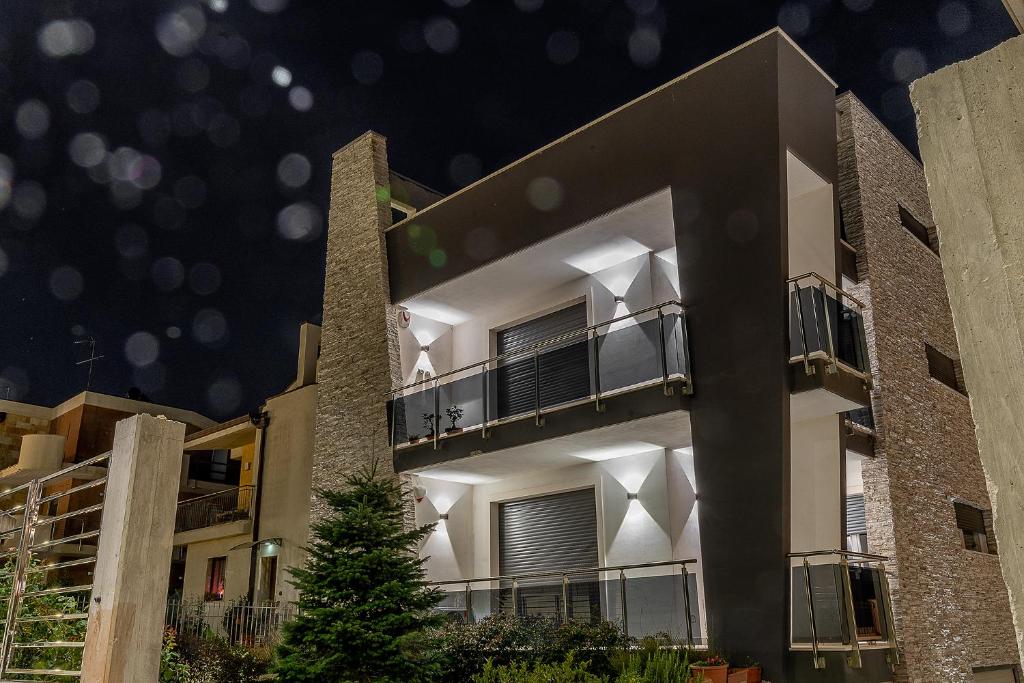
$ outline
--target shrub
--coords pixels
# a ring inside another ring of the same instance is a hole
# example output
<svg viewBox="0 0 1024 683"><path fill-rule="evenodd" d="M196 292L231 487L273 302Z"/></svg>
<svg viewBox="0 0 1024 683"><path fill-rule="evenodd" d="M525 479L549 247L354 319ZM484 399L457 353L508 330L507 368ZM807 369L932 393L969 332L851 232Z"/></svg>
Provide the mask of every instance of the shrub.
<svg viewBox="0 0 1024 683"><path fill-rule="evenodd" d="M313 541L305 567L290 569L296 587L300 590L299 615L285 626L276 673L282 681L292 683L334 681L414 682L434 679L433 661L421 649L423 630L441 624L441 617L432 611L441 598L439 592L426 586L422 559L418 557L418 547L435 525L407 528L402 488L395 478L379 474L375 464L347 476L345 490L318 492L332 514L313 525Z"/></svg>
<svg viewBox="0 0 1024 683"><path fill-rule="evenodd" d="M166 628L164 632L161 654L159 678L160 683L177 683L187 680L190 672L190 666L182 660L177 645L176 633L172 628Z"/></svg>
<svg viewBox="0 0 1024 683"><path fill-rule="evenodd" d="M176 679L167 679L175 683L253 683L269 672L273 662L273 650L268 647L251 647L240 645L233 645L223 638L214 637L210 638L182 638L179 642L181 660L186 666L185 674Z"/></svg>
<svg viewBox="0 0 1024 683"><path fill-rule="evenodd" d="M687 683L690 679L690 670L689 653L685 651L671 650L656 650L651 652L641 651L631 653L626 659L624 668L615 683Z"/></svg>
<svg viewBox="0 0 1024 683"><path fill-rule="evenodd" d="M532 664L522 661L504 665L495 665L492 660L486 663L482 672L472 678L474 683L601 683L608 680L588 672L589 662L576 662L571 653L561 663L551 663L537 662Z"/></svg>
<svg viewBox="0 0 1024 683"><path fill-rule="evenodd" d="M588 623L572 622L562 625L550 619L537 616L517 616L499 613L475 623L450 623L431 634L430 645L440 669L439 683L467 683L484 670L489 661L492 667L507 666L521 660L547 664L561 664L571 655L578 661L589 661L588 672L599 677L615 675L617 671L611 660L617 652L623 652L634 641L620 633L617 627L609 622Z"/></svg>

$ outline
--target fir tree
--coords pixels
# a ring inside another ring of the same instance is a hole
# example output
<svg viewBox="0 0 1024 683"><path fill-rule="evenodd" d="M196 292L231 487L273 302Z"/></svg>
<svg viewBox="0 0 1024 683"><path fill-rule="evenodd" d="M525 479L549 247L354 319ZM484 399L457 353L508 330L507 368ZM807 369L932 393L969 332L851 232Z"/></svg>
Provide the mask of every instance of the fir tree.
<svg viewBox="0 0 1024 683"><path fill-rule="evenodd" d="M345 477L346 488L339 491L317 491L330 508L330 515L313 525L313 540L305 567L289 569L300 592L300 616L285 626L277 668L278 680L290 683L314 682L318 683L353 682L401 683L432 680L436 667L421 649L424 629L440 624L440 618L432 610L440 599L439 593L425 586L423 560L418 557L418 545L433 529L433 524L415 528L406 528L402 486L392 477L381 475L375 463Z"/></svg>

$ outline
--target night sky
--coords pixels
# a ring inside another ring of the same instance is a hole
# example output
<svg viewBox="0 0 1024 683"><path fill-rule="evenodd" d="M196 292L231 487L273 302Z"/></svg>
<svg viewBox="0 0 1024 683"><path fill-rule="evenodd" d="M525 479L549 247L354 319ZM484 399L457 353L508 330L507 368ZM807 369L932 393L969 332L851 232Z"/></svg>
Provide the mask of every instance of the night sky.
<svg viewBox="0 0 1024 683"><path fill-rule="evenodd" d="M777 24L785 28L844 89L851 89L913 150L917 150L907 84L923 74L990 48L1016 33L999 0L791 0L782 4L757 0L321 0L6 0L0 3L0 397L52 405L85 388L88 345L73 343L93 336L104 358L96 363L91 388L119 396L136 386L155 401L194 409L217 419L239 415L285 387L293 379L299 322L320 320L330 154L370 127L388 136L391 167L447 194Z"/></svg>

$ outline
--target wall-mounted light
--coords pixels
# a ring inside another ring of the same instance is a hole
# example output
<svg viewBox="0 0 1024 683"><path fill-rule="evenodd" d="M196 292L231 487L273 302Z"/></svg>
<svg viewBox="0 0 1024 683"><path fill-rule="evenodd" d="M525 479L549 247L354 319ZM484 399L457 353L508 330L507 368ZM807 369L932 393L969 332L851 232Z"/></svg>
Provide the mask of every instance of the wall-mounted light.
<svg viewBox="0 0 1024 683"><path fill-rule="evenodd" d="M616 304L620 304L624 303L624 296L620 295L615 295L614 297L614 301Z"/></svg>
<svg viewBox="0 0 1024 683"><path fill-rule="evenodd" d="M421 345L420 350L423 352L429 352L430 350L430 346L428 345Z"/></svg>
<svg viewBox="0 0 1024 683"><path fill-rule="evenodd" d="M439 521L447 521L449 517L449 513L443 513L439 514Z"/></svg>
<svg viewBox="0 0 1024 683"><path fill-rule="evenodd" d="M631 501L634 500L638 500L638 492L627 492L626 496L627 500Z"/></svg>

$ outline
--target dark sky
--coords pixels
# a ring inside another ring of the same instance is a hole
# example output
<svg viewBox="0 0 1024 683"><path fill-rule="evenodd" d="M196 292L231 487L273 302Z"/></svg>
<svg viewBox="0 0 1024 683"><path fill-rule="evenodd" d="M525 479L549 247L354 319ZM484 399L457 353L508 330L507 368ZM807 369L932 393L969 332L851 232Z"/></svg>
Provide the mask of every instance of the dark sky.
<svg viewBox="0 0 1024 683"><path fill-rule="evenodd" d="M1015 34L1000 0L791 0L782 4L757 0L173 0L8 0L0 4L0 397L53 405L85 388L87 346L73 343L91 336L98 342L93 389L117 395L139 386L155 401L188 407L220 419L250 409L292 380L299 322L320 319L330 154L369 127L387 135L392 168L448 193L779 23L846 89L851 89L912 149L916 149L907 83L920 75L987 49Z"/></svg>

